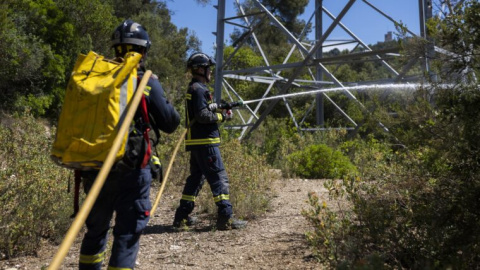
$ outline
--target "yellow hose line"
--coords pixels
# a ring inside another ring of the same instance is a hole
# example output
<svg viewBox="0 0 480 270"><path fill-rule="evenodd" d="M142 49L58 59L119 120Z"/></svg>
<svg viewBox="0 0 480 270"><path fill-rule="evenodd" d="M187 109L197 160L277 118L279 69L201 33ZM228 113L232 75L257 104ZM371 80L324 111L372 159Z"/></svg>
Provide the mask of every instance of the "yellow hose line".
<svg viewBox="0 0 480 270"><path fill-rule="evenodd" d="M132 100L123 123L120 128L118 133L113 143L112 147L93 184L93 185L75 218L50 265L47 270L55 270L59 269L73 242L78 234L93 206L105 182L107 176L111 169L121 145L123 139L130 126L130 124L137 109L145 88L145 87L152 72L148 69L145 73L138 87Z"/></svg>
<svg viewBox="0 0 480 270"><path fill-rule="evenodd" d="M162 184L151 211L150 210L152 218L160 201L163 192L174 161L179 148L186 135L187 129L185 129L185 131L181 134L173 153L170 159L168 167L166 173L162 182Z"/></svg>

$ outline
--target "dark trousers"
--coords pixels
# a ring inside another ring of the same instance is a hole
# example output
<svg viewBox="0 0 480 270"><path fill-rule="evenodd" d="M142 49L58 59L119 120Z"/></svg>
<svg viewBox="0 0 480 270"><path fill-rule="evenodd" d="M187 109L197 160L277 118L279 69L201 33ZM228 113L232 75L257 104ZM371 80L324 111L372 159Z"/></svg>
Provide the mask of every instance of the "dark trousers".
<svg viewBox="0 0 480 270"><path fill-rule="evenodd" d="M175 216L175 220L179 220L186 219L193 210L195 205L195 200L203 186L205 179L207 180L212 192L214 200L218 208L218 219L229 219L232 215L232 206L229 199L229 186L227 174L224 167L220 153L219 148L215 146L216 147L208 147L191 150L190 165L190 176L187 177L179 207L177 209Z"/></svg>
<svg viewBox="0 0 480 270"><path fill-rule="evenodd" d="M80 256L79 269L100 269L104 258L108 232L113 214L116 211L113 233L114 239L110 257L109 266L125 269L134 269L136 258L138 252L140 235L147 224L150 216L151 204L149 198L151 179L150 167L148 165L147 168L134 170L124 173L112 172L108 177L86 221L87 231L82 242ZM91 188L97 174L88 172L82 174L85 192L88 193Z"/></svg>

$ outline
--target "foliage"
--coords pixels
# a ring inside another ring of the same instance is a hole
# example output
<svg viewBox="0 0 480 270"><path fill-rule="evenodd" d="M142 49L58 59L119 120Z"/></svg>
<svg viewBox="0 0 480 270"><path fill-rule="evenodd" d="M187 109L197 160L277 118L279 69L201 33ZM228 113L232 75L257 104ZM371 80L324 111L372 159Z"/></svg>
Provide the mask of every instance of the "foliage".
<svg viewBox="0 0 480 270"><path fill-rule="evenodd" d="M146 67L152 70L158 76L160 81L182 81L186 70L185 60L187 57L187 52L193 49L198 49L199 44L197 40L191 41L188 38L188 29L184 28L178 29L171 21L171 13L164 2L159 2L148 12L143 12L133 17L134 20L142 23L146 28L152 41L152 45L149 51L146 63Z"/></svg>
<svg viewBox="0 0 480 270"><path fill-rule="evenodd" d="M1 93L3 103L2 108L12 111L23 112L27 110L36 115L43 115L57 112L63 96L63 91L72 67L78 53L90 50L100 50L102 46L93 46L92 40L98 41L97 45L108 39L110 34L106 35L105 28L111 26L114 22L109 13L110 8L99 1L54 1L50 0L38 1L23 0L7 2L5 6L6 13L3 20L7 28L0 34L5 46L0 46L1 59L5 72L0 73L0 78L6 83L2 84Z"/></svg>
<svg viewBox="0 0 480 270"><path fill-rule="evenodd" d="M264 155L269 165L277 169L281 169L284 176L289 177L295 176L316 177L321 166L332 170L328 177L339 177L347 171L354 173L355 169L349 165L350 161L342 154L342 150L348 153L348 149L344 149L339 142L339 138L345 137L346 132L341 130L337 131L333 130L314 133L308 132L302 133L292 126L291 120L287 118L281 119L267 118L262 126L248 138L242 141L249 149L249 151L255 154ZM323 144L329 149L326 154L332 156L330 159L314 150L316 157L309 158L309 155L313 148L317 147L319 144ZM329 161L323 165L314 163L326 158ZM308 161L310 166L306 170L304 161L307 162ZM305 158L301 163L300 158ZM335 172L335 167L339 171ZM349 157L354 158L353 154ZM340 149L335 151L332 149Z"/></svg>
<svg viewBox="0 0 480 270"><path fill-rule="evenodd" d="M16 117L3 114L0 126L0 226L0 252L8 257L23 254L31 254L37 252L43 238L58 239L65 233L70 221L69 216L72 210L71 201L67 192L67 181L71 176L70 172L53 164L50 159L50 150L54 131L49 129L47 125L29 115Z"/></svg>
<svg viewBox="0 0 480 270"><path fill-rule="evenodd" d="M439 74L441 78L449 80L471 81L480 75L478 69L480 58L480 35L477 30L480 26L480 2L473 0L469 0L455 5L454 7L450 6L450 12L441 17L436 17L429 21L427 25L430 36L435 41L435 45L445 49L447 53L439 53L429 56L432 58L435 71ZM431 49L433 46L432 41L424 47Z"/></svg>
<svg viewBox="0 0 480 270"><path fill-rule="evenodd" d="M385 144L384 141L377 140L371 133L363 138L357 138L349 140L346 140L339 145L339 149L348 156L352 163L357 165L356 167L360 175L368 175L369 179L373 180L377 179L381 179L392 172L393 161L395 158L395 154L390 144Z"/></svg>
<svg viewBox="0 0 480 270"><path fill-rule="evenodd" d="M0 72L0 79L4 82L0 87L0 107L10 112L29 112L36 116L44 116L55 119L60 111L65 88L75 61L78 55L92 50L111 58L110 39L114 28L125 18L135 19L146 26L153 44L147 59L147 67L153 70L167 86L175 86L175 81L181 81L184 74L186 52L199 47L199 40L193 35L188 35L188 28L178 29L171 22L170 13L164 1L139 1L95 0L91 1L83 0L76 1L66 0L44 0L40 1L26 0L14 1L8 0L1 3L0 19L5 30L0 33L1 42L0 46L0 65L4 68Z"/></svg>
<svg viewBox="0 0 480 270"><path fill-rule="evenodd" d="M338 257L349 251L347 245L342 245L342 240L351 233L351 213L346 211L346 207L341 205L338 200L336 206L328 207L326 201L321 201L319 195L313 191L308 194L308 203L313 208L306 210L302 210L302 214L316 230L306 233L307 240L312 247L315 255L321 262L328 262L333 265L342 258ZM343 190L339 188L342 182L329 180L325 185L332 199L337 199L341 199L344 194Z"/></svg>
<svg viewBox="0 0 480 270"><path fill-rule="evenodd" d="M392 148L389 142L375 139L347 141L341 146L359 168L361 178L347 179L329 187L331 200L345 200L352 208L340 208L325 206L312 196L310 202L313 209L303 213L316 229L307 235L316 250L318 258L336 267L376 269L379 261L387 268L423 269L457 267L461 269L472 269L480 262L478 240L480 236L479 230L478 195L480 191L479 166L478 120L480 96L477 87L464 86L451 89L438 89L434 91L419 91L394 122L397 136L409 148ZM424 98L435 100L435 106L430 105ZM425 93L435 93L431 97Z"/></svg>
<svg viewBox="0 0 480 270"><path fill-rule="evenodd" d="M272 194L271 185L274 179L270 173L269 167L265 160L265 157L261 155L252 155L242 146L238 140L234 139L230 139L221 146L222 155L227 172L229 176L229 181L231 189L231 199L234 209L236 217L251 219L257 217L265 213L269 206L269 203L274 194Z"/></svg>
<svg viewBox="0 0 480 270"><path fill-rule="evenodd" d="M262 44L262 49L266 56L270 64L278 64L284 62L284 57L291 48L286 36L284 36L278 26L272 24L266 19L264 15L255 15L251 17L250 25L255 25L255 35L260 44ZM282 25L294 33L294 35L299 36L307 23L297 17L304 12L304 10L309 1L303 0L262 0L261 3L279 20ZM256 43L252 36L248 34L248 30L235 28L231 36L232 46L234 47L246 37L246 44L258 53L259 53ZM243 8L247 14L254 14L260 11L257 5L250 1L243 2ZM307 30L303 32L301 39L305 39L312 26L308 25ZM297 57L301 57L296 51Z"/></svg>
<svg viewBox="0 0 480 270"><path fill-rule="evenodd" d="M197 3L202 5L206 5L208 3L212 1L210 0L196 0Z"/></svg>
<svg viewBox="0 0 480 270"><path fill-rule="evenodd" d="M268 163L275 168L281 168L285 170L284 173L288 175L288 170L286 164L287 161L284 157L307 146L309 143L313 143L313 138L308 134L301 135L303 134L298 133L296 129L291 127L291 122L287 119L278 119L268 118L265 122L259 129L258 132L253 133L246 143L248 145L252 152L260 154L265 156Z"/></svg>
<svg viewBox="0 0 480 270"><path fill-rule="evenodd" d="M321 179L326 178L330 179L341 178L351 174L355 174L356 168L351 164L350 160L339 151L331 148L324 144L317 144L315 145L311 145L299 151L297 151L287 156L288 164L292 172L298 176L310 179Z"/></svg>
<svg viewBox="0 0 480 270"><path fill-rule="evenodd" d="M2 102L2 108L13 109L24 111L23 103L14 102L20 97L30 94L34 96L46 96L51 99L49 91L45 93L44 89L53 89L63 82L62 76L65 69L64 58L55 52L55 48L59 48L71 39L72 34L61 12L52 1L33 1L24 0L7 2L4 20L6 28L0 35L4 42L0 45L2 68L1 79L4 83L0 87L0 95ZM63 39L55 44L48 44L48 40L56 39L62 34ZM31 106L41 112L46 107ZM48 101L46 105L50 105Z"/></svg>
<svg viewBox="0 0 480 270"><path fill-rule="evenodd" d="M235 52L235 55L232 55L236 49L231 46L227 46L224 50L224 59L230 59L227 69L233 70L244 69L259 66L263 64L262 58L254 52L252 48L248 47L242 47ZM239 93L241 93L242 98L246 100L260 98L263 93L263 88L258 86L258 84L240 80L232 80L228 83Z"/></svg>
<svg viewBox="0 0 480 270"><path fill-rule="evenodd" d="M311 209L302 212L315 229L306 235L318 258L336 268L345 269L475 269L480 263L479 197L480 191L479 133L480 97L477 85L458 84L449 86L437 85L419 90L404 97L403 102L397 102L388 109L395 111L395 115L375 113L387 125L394 136L383 136L371 128L372 134L366 137L362 132L356 133L359 138L341 143L342 150L350 156L360 173L360 177L327 183L331 201L345 201L347 207L325 203L315 194L310 195ZM453 52L432 58L435 70L442 80L467 83L478 73L478 46L474 29L478 28L479 5L477 1L466 1L445 18L435 18L429 22L429 33L436 38L436 43ZM408 45L418 46L424 54L431 43L412 40Z"/></svg>

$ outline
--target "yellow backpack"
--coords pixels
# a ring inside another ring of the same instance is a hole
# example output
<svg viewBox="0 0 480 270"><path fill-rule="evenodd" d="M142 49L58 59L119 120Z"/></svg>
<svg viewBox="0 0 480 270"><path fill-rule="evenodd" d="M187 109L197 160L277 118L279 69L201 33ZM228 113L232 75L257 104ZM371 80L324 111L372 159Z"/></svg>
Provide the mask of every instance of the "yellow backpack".
<svg viewBox="0 0 480 270"><path fill-rule="evenodd" d="M100 169L111 147L125 116L126 109L137 87L137 66L141 59L142 55L134 52L127 53L121 63L115 62L93 52L78 57L66 90L64 102L60 116L55 140L51 152L52 159L60 165L68 168L80 170ZM124 155L128 134L126 134L115 161L120 160Z"/></svg>

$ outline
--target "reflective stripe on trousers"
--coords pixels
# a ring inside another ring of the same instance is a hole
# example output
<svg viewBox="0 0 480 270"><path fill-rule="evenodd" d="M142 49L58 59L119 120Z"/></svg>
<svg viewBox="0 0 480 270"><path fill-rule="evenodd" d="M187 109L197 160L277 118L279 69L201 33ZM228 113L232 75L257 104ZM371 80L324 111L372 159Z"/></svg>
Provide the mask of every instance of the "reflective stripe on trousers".
<svg viewBox="0 0 480 270"><path fill-rule="evenodd" d="M224 167L219 148L216 146L202 148L191 150L190 167L190 175L187 179L183 190L179 208L177 210L175 219L178 220L186 219L189 214L193 211L195 204L194 202L199 193L202 188L206 178L213 194L213 198L218 208L218 216L229 218L232 216L232 206L229 200L229 184L227 174Z"/></svg>

